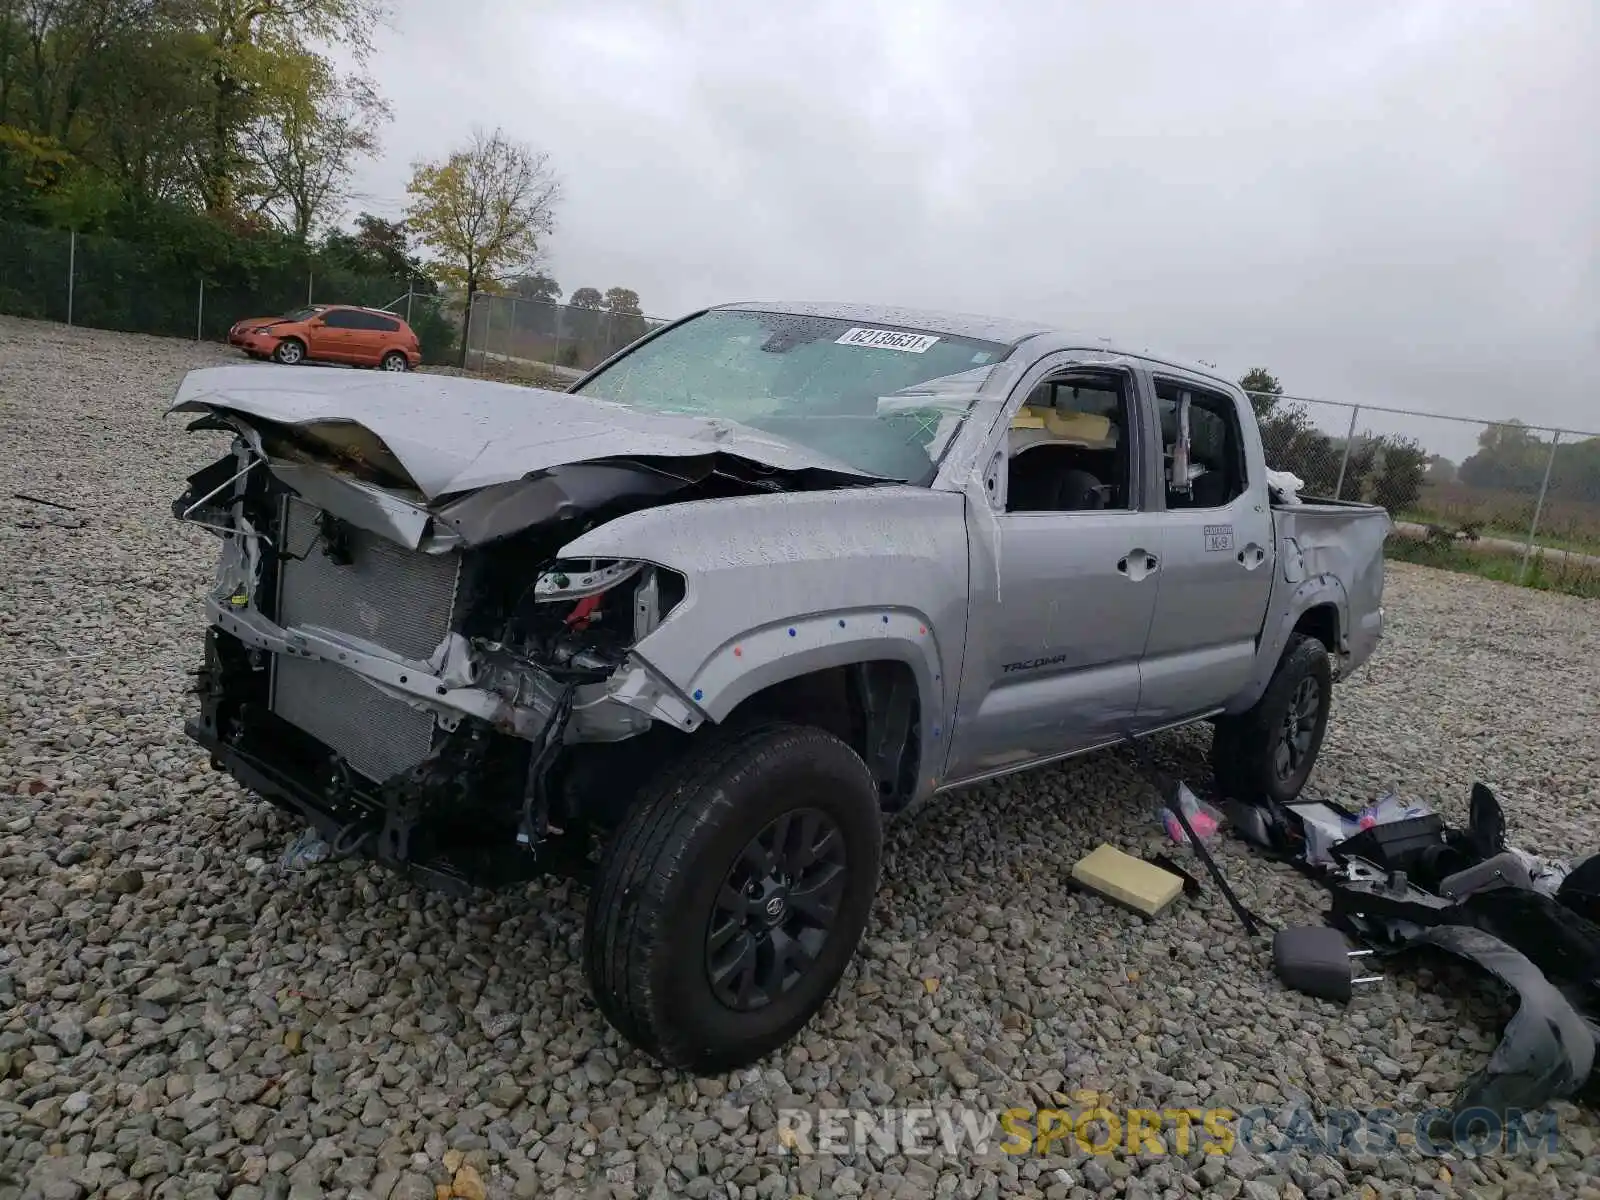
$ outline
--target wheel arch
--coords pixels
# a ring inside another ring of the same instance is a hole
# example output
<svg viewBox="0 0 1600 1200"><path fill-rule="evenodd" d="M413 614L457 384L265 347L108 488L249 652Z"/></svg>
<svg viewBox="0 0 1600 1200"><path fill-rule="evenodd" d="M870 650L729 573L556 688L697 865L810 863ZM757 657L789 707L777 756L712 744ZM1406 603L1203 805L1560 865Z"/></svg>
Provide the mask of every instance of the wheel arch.
<svg viewBox="0 0 1600 1200"><path fill-rule="evenodd" d="M1277 671L1295 634L1317 637L1338 661L1345 657L1348 632L1348 599L1343 583L1333 575L1320 575L1300 581L1285 597L1280 608L1275 604L1259 643L1255 668L1248 685L1228 706L1227 713L1234 716L1253 707L1265 693Z"/></svg>
<svg viewBox="0 0 1600 1200"><path fill-rule="evenodd" d="M812 726L833 734L858 754L869 769L878 788L880 809L889 814L903 809L917 793L926 755L924 709L915 674L909 663L901 659L880 658L805 671L774 682L744 698L722 723L733 724L765 718Z"/></svg>
<svg viewBox="0 0 1600 1200"><path fill-rule="evenodd" d="M694 675L688 696L718 726L761 713L829 729L853 747L873 771L886 810L895 811L931 787L931 769L943 740L944 685L935 638L924 616L913 611L875 609L869 612L827 613L751 631L720 646Z"/></svg>

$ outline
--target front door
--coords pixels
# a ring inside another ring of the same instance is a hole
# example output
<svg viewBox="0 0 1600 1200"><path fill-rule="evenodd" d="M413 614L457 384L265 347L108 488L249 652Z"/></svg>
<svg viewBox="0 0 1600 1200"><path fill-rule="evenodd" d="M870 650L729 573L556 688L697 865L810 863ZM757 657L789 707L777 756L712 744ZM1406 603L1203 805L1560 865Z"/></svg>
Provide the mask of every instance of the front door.
<svg viewBox="0 0 1600 1200"><path fill-rule="evenodd" d="M1187 494L1168 490L1163 562L1154 618L1145 654L1140 724L1150 729L1216 710L1240 692L1254 672L1258 641L1270 597L1275 560L1271 515L1265 479L1251 478L1240 403L1228 394L1176 377L1155 377L1154 387L1165 446L1175 434L1178 403L1185 391L1191 397L1191 461L1203 470Z"/></svg>
<svg viewBox="0 0 1600 1200"><path fill-rule="evenodd" d="M946 780L971 780L1114 741L1132 731L1141 697L1141 661L1154 612L1161 569L1162 516L1146 509L1140 448L1148 442L1131 374L1121 370L1049 369L1048 362L1023 383L1025 402L1008 419L999 509L973 517L969 635Z"/></svg>
<svg viewBox="0 0 1600 1200"><path fill-rule="evenodd" d="M347 362L352 360L355 314L347 310L335 310L324 314L320 325L313 323L310 329L311 344L309 348L311 356L324 361Z"/></svg>

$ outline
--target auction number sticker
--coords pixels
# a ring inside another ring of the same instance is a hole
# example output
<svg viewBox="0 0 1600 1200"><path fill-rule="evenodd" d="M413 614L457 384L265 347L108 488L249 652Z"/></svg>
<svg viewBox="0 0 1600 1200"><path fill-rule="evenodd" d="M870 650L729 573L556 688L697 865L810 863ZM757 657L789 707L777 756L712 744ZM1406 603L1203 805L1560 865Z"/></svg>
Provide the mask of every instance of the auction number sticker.
<svg viewBox="0 0 1600 1200"><path fill-rule="evenodd" d="M836 340L836 344L889 349L912 353L923 353L940 340L937 336L906 333L898 331L857 327L849 330Z"/></svg>
<svg viewBox="0 0 1600 1200"><path fill-rule="evenodd" d="M1203 528L1206 552L1226 552L1233 550L1233 527L1229 525L1208 525Z"/></svg>

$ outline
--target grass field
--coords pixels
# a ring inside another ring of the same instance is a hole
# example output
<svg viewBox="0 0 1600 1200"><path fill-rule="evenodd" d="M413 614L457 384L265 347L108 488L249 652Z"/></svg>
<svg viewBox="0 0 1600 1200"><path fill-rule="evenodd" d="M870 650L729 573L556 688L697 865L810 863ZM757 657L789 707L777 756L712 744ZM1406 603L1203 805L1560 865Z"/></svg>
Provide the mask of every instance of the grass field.
<svg viewBox="0 0 1600 1200"><path fill-rule="evenodd" d="M1386 542L1385 553L1388 558L1535 588L1600 600L1600 567L1560 554L1551 555L1535 553L1529 563L1526 578L1520 578L1521 554L1512 550L1460 542L1442 544L1394 532Z"/></svg>
<svg viewBox="0 0 1600 1200"><path fill-rule="evenodd" d="M1527 537L1538 494L1473 488L1459 483L1425 485L1416 505L1397 515L1397 519L1457 528L1476 523L1481 534L1522 540ZM1572 497L1553 489L1545 498L1535 542L1542 547L1600 554L1600 497Z"/></svg>

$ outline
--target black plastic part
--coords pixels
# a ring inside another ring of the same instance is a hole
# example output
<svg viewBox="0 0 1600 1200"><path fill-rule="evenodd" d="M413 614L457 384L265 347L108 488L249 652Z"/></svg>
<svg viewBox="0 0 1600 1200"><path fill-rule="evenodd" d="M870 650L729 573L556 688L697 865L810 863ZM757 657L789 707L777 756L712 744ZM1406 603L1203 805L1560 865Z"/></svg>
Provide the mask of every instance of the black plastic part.
<svg viewBox="0 0 1600 1200"><path fill-rule="evenodd" d="M1470 800L1468 836L1471 842L1471 848L1480 859L1492 858L1506 849L1506 824L1503 810L1494 793L1482 782L1475 782L1471 790Z"/></svg>
<svg viewBox="0 0 1600 1200"><path fill-rule="evenodd" d="M1175 784L1168 792L1167 806L1182 827L1192 846L1240 922L1248 936L1253 937L1259 934L1266 923L1249 911L1239 900L1226 880L1220 868L1190 824L1179 800L1178 789Z"/></svg>
<svg viewBox="0 0 1600 1200"><path fill-rule="evenodd" d="M1548 980L1538 966L1506 942L1481 930L1449 924L1422 931L1411 944L1431 945L1477 964L1517 992L1521 1003L1487 1065L1464 1083L1450 1106L1459 1114L1483 1107L1500 1114L1537 1109L1552 1100L1576 1095L1590 1077L1596 1051L1593 1031L1567 997Z"/></svg>
<svg viewBox="0 0 1600 1200"><path fill-rule="evenodd" d="M475 887L502 888L547 875L588 875L587 847L581 836L548 839L537 859L507 838L503 848L485 846L469 854L460 843L435 846L437 838L418 839L420 829L404 806L385 810L368 797L353 812L377 826L377 836L354 839L350 807L336 803L296 773L285 770L276 762L221 739L200 720L186 723L185 733L209 752L213 767L314 828L331 846L343 840L352 854L376 860L423 885L446 894L465 896Z"/></svg>
<svg viewBox="0 0 1600 1200"><path fill-rule="evenodd" d="M1297 991L1342 1003L1349 1003L1353 993L1349 945L1340 930L1323 926L1286 927L1275 935L1273 946L1275 971L1285 985Z"/></svg>
<svg viewBox="0 0 1600 1200"><path fill-rule="evenodd" d="M1430 849L1444 844L1445 825L1437 813L1373 826L1331 847L1329 852L1341 862L1351 857L1363 859L1387 870L1413 871Z"/></svg>

